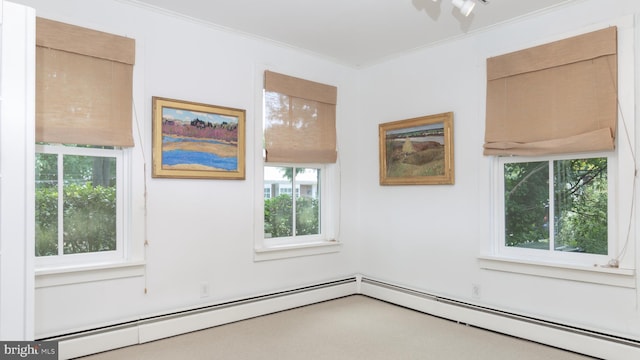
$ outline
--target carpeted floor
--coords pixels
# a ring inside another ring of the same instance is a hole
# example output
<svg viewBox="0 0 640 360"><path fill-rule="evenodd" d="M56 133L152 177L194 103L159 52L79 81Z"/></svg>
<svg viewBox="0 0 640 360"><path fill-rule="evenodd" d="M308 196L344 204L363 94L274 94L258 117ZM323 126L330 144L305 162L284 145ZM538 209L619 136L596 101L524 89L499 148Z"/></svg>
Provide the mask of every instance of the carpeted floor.
<svg viewBox="0 0 640 360"><path fill-rule="evenodd" d="M306 360L325 359L337 360L348 359L387 360L422 359L445 360L449 359L482 360L574 360L591 358L562 350L460 324L366 297L356 295L304 307L152 342L85 357L84 360L122 360L147 359L151 360L248 359Z"/></svg>

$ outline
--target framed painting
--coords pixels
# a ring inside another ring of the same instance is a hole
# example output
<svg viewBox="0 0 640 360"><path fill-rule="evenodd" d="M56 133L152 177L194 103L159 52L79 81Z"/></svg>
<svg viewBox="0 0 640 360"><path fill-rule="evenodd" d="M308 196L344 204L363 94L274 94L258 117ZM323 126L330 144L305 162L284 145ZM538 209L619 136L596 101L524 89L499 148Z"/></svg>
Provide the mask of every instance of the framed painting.
<svg viewBox="0 0 640 360"><path fill-rule="evenodd" d="M153 164L152 177L157 178L227 179L245 179L245 110L170 99L158 97L152 97L153 123Z"/></svg>
<svg viewBox="0 0 640 360"><path fill-rule="evenodd" d="M380 185L408 185L431 184L454 184L453 112L439 114L379 124L379 145Z"/></svg>

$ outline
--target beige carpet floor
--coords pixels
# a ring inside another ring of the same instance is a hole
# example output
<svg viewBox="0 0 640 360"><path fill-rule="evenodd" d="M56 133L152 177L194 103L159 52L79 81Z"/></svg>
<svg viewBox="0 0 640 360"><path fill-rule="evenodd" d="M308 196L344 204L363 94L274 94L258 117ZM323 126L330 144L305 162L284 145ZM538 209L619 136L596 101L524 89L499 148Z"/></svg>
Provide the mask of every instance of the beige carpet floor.
<svg viewBox="0 0 640 360"><path fill-rule="evenodd" d="M117 360L128 359L170 360L231 359L236 360L251 359L304 360L327 359L336 360L347 359L388 360L421 359L445 360L449 359L482 360L574 360L591 358L562 350L480 329L435 317L363 296L356 295L208 329L157 341L115 350L82 358L86 360Z"/></svg>

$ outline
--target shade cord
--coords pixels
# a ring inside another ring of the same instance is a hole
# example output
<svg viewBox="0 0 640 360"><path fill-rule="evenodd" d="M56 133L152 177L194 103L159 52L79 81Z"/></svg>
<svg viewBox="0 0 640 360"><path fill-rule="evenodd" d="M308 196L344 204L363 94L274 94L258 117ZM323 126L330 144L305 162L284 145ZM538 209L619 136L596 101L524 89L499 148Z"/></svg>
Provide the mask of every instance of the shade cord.
<svg viewBox="0 0 640 360"><path fill-rule="evenodd" d="M147 237L148 232L147 197L148 199L147 192L147 159L144 146L143 145L142 133L138 116L137 110L134 99L132 97L132 102L134 118L135 121L138 139L140 146L140 151L142 156L143 162L143 212L144 210L143 219L143 228L144 250L143 255L145 264L144 269L144 294L147 294L148 290L147 281L147 268L146 264L147 260L147 251L149 243Z"/></svg>
<svg viewBox="0 0 640 360"><path fill-rule="evenodd" d="M624 130L625 136L633 163L633 169L632 194L629 212L629 216L625 242L622 248L615 258L610 261L609 265L613 267L618 267L620 260L626 253L630 241L632 222L633 224L633 215L635 211L636 192L637 172L636 163L637 165L635 150L632 143L624 114L620 103L618 99L617 103Z"/></svg>

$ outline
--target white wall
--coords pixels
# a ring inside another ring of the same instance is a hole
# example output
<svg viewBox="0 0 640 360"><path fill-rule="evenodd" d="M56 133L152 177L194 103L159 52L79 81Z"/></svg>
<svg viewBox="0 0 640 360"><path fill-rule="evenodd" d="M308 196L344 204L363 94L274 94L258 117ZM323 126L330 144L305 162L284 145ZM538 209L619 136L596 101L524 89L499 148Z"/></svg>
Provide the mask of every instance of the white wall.
<svg viewBox="0 0 640 360"><path fill-rule="evenodd" d="M150 11L113 0L19 0L35 8L39 16L135 38L137 51L134 75L134 101L142 135L137 141L134 171L143 171L142 158L147 162L144 177L148 191L147 250L146 276L40 288L36 292L36 338L125 320L330 280L359 272L373 278L453 298L640 339L640 318L637 290L484 270L478 266L478 255L487 244L489 235L489 161L481 155L484 133L485 57L496 55L639 13L640 5L636 0L618 0L613 7L608 0L585 0L553 12L507 24L462 39L420 51L362 70L349 69L306 54L212 28L206 25ZM338 86L338 134L341 182L340 240L345 243L341 253L254 263L252 217L255 193L253 160L257 149L252 140L261 120L256 117L260 74L255 70L265 68ZM151 96L159 96L247 109L247 181L151 179ZM449 111L454 111L456 185L449 186L378 186L378 123ZM140 197L145 182L137 181L134 211L139 216L145 202ZM200 299L200 283L211 283L211 297ZM622 70L637 82L636 75L638 61ZM144 241L144 223L136 222L137 241ZM472 298L472 284L480 285L480 298ZM636 96L627 94L625 99L633 102ZM636 246L634 263L639 264Z"/></svg>
<svg viewBox="0 0 640 360"><path fill-rule="evenodd" d="M254 194L254 132L260 129L261 119L255 117L260 103L254 102L262 87L258 70L265 67L288 74L338 86L338 129L339 133L356 133L355 109L356 71L297 51L224 31L196 22L111 0L74 1L24 0L19 2L34 7L38 16L134 38L136 42L136 63L134 69L134 93L135 115L142 131L141 138L135 137L134 172L141 173L146 165L144 178L136 175L134 208L136 241L144 242L144 223L140 217L144 202L143 191L146 178L148 220L146 226L149 245L146 251L146 276L40 288L36 290L35 331L38 338L164 313L342 278L356 273L356 234L350 211L342 211L340 239L344 244L340 253L273 261L254 262L253 218L254 196L263 196L262 192ZM158 96L237 108L246 109L247 149L246 180L187 180L151 178L151 96ZM358 190L349 179L357 176L355 170L343 167L342 209L354 209ZM340 161L353 163L354 155L348 147L339 147ZM200 298L201 283L209 283L210 297Z"/></svg>
<svg viewBox="0 0 640 360"><path fill-rule="evenodd" d="M0 175L0 255L0 334L0 340L32 340L34 335L33 320L34 313L33 251L34 253L33 229L29 227L27 217L33 216L33 181L33 169L26 166L34 161L34 119L35 87L33 74L28 70L35 65L35 23L33 17L33 10L16 4L0 2ZM12 145L13 138L31 144L15 149Z"/></svg>
<svg viewBox="0 0 640 360"><path fill-rule="evenodd" d="M359 232L362 244L360 272L373 278L460 300L636 339L640 339L640 317L637 289L600 285L480 269L478 255L488 247L490 239L490 159L482 155L486 87L485 66L486 58L603 27L623 22L628 26L618 29L625 48L619 49L621 55L620 84L620 100L627 122L632 125L636 122L634 89L638 83L637 72L637 29L633 29L634 17L640 10L640 2L633 0L622 1L586 0L526 19L505 24L465 38L430 48L365 69L360 74L361 83L360 182L362 196L359 201L361 218L367 225L361 227ZM455 186L428 186L382 187L378 185L378 123L454 111ZM630 253L629 265L640 264L635 248ZM479 285L480 297L472 296L472 284ZM632 195L631 191L621 195L628 201Z"/></svg>

